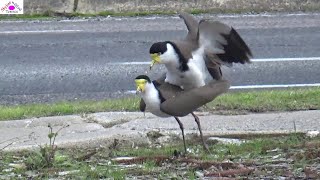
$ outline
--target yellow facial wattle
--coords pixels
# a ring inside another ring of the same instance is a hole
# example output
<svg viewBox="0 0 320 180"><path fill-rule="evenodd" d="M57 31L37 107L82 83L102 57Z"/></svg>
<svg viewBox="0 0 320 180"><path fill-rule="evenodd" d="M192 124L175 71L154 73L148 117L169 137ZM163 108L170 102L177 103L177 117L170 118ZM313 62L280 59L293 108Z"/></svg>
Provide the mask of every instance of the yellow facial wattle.
<svg viewBox="0 0 320 180"><path fill-rule="evenodd" d="M147 80L143 79L136 79L135 81L137 89L136 91L139 92L144 92L145 88L145 87Z"/></svg>
<svg viewBox="0 0 320 180"><path fill-rule="evenodd" d="M158 53L153 53L155 54L150 54L152 61L150 66L150 70L154 65L154 64L159 63L161 62L160 57Z"/></svg>

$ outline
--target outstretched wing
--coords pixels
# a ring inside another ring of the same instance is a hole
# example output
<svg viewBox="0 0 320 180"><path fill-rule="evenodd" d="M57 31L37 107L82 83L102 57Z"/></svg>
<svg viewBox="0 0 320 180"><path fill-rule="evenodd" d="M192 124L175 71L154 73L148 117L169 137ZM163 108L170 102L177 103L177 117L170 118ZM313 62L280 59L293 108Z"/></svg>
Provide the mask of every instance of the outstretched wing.
<svg viewBox="0 0 320 180"><path fill-rule="evenodd" d="M187 91L179 92L176 96L169 99L168 99L162 103L160 107L162 111L170 115L175 116L185 116L194 111L200 107L213 100L218 96L228 90L230 86L229 82L225 80L221 80L219 81L213 81L202 87L192 89Z"/></svg>
<svg viewBox="0 0 320 180"><path fill-rule="evenodd" d="M202 19L199 24L199 28L197 36L199 45L205 48L205 52L207 57L206 60L209 61L215 61L222 64L226 64L239 63L243 64L246 63L250 63L250 58L253 56L250 49L235 29L221 22L217 21L213 21L206 19Z"/></svg>
<svg viewBox="0 0 320 180"><path fill-rule="evenodd" d="M197 36L198 26L198 21L191 15L187 13L181 12L179 13L179 17L183 19L187 27L188 31L188 33L186 37L187 40L196 40Z"/></svg>

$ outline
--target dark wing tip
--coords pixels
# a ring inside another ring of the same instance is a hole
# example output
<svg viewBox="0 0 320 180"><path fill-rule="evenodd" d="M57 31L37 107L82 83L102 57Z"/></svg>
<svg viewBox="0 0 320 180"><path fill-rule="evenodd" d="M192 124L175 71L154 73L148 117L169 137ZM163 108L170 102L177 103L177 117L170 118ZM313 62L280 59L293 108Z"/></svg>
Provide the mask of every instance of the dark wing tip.
<svg viewBox="0 0 320 180"><path fill-rule="evenodd" d="M252 53L250 49L238 33L234 28L231 28L231 30L229 34L222 34L223 37L227 40L227 44L226 45L222 45L224 48L225 53L223 54L218 54L218 57L223 61L229 63L239 63L243 64L247 63L251 63L250 58L252 58Z"/></svg>

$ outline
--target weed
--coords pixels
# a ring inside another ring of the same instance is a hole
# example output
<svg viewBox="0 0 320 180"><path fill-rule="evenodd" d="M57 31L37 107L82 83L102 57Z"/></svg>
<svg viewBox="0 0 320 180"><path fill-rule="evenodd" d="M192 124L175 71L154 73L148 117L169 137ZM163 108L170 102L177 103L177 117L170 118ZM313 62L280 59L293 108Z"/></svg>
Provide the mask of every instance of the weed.
<svg viewBox="0 0 320 180"><path fill-rule="evenodd" d="M53 128L52 128L51 124L48 124L49 131L48 136L49 140L49 144L45 144L44 146L40 146L40 151L38 152L32 152L26 160L26 165L28 169L33 170L45 168L49 168L53 167L55 160L57 150L57 146L55 144L56 137L57 137L59 132L63 129L69 126L70 125L66 125L62 127L55 132L53 132Z"/></svg>
<svg viewBox="0 0 320 180"><path fill-rule="evenodd" d="M153 160L148 160L143 163L144 168L148 171L151 171L157 166L155 161Z"/></svg>

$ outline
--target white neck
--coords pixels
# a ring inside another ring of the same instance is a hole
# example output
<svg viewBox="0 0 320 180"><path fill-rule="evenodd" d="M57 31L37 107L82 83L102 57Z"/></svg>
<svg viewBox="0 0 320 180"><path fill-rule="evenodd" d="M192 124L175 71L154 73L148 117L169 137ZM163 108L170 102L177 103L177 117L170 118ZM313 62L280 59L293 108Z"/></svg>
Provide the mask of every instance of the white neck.
<svg viewBox="0 0 320 180"><path fill-rule="evenodd" d="M179 57L174 48L170 43L167 43L167 51L161 55L160 54L161 62L166 65L166 67L172 66L173 67L179 67Z"/></svg>
<svg viewBox="0 0 320 180"><path fill-rule="evenodd" d="M142 92L142 97L146 105L146 108L153 114L160 117L169 117L170 115L163 113L160 109L161 101L159 97L159 92L152 83L147 83L145 87L145 89L143 93Z"/></svg>
<svg viewBox="0 0 320 180"><path fill-rule="evenodd" d="M145 88L145 90L143 94L145 96L149 96L154 94L158 95L158 91L155 87L153 83L152 82L150 83L146 83Z"/></svg>

